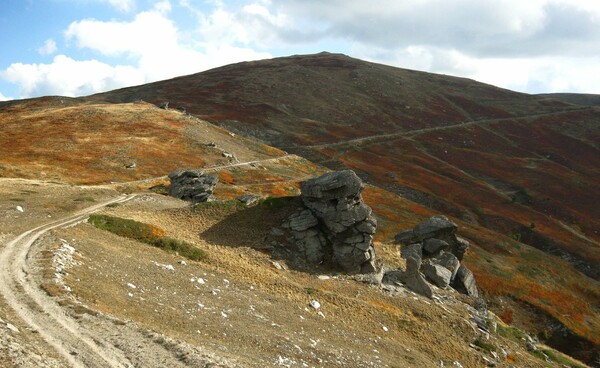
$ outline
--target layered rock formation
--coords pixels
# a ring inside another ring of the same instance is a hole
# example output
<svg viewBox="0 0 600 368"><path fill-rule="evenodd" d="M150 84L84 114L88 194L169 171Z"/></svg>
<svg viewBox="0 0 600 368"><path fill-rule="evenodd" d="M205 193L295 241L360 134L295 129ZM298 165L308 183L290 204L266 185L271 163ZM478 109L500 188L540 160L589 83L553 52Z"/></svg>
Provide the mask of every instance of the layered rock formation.
<svg viewBox="0 0 600 368"><path fill-rule="evenodd" d="M340 265L347 273L370 273L375 271L375 252L372 243L377 224L371 209L363 201L361 195L364 185L358 176L350 170L327 173L320 177L304 182L301 187L301 197L304 208L300 209L290 217L284 226L290 229L294 243L306 260L312 263L320 263L329 255L333 263Z"/></svg>
<svg viewBox="0 0 600 368"><path fill-rule="evenodd" d="M478 297L478 291L473 273L460 263L469 246L468 241L456 236L457 225L444 216L434 216L419 224L413 229L404 231L396 235L395 242L405 245L401 251L401 256L406 259L406 271L399 275L397 271L392 271L396 278L403 282L412 290L420 294L431 297L433 291L424 279L441 288L451 286L458 291L473 297Z"/></svg>
<svg viewBox="0 0 600 368"><path fill-rule="evenodd" d="M168 190L168 194L174 197L195 203L208 201L209 200L218 181L218 178L206 174L201 170L178 170L169 174L170 184Z"/></svg>

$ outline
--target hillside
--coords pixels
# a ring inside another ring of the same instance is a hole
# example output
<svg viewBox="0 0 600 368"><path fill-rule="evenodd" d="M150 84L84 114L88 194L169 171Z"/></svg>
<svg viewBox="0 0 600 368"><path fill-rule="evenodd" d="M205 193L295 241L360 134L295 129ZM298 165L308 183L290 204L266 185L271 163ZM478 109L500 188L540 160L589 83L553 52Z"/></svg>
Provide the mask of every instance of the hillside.
<svg viewBox="0 0 600 368"><path fill-rule="evenodd" d="M97 204L105 213L150 224L156 232L188 243L207 252L208 259L188 262L189 268L176 266L181 257L78 223L46 232L27 259L30 273L73 319L103 344L118 348L101 350L112 358L150 367L160 361L172 366L301 366L430 366L459 361L466 367L478 367L503 349L507 354L498 366L579 366L545 347L536 354L526 351L522 332L503 324L502 320L537 335L539 339L594 366L598 358L600 342L595 331L600 330L599 242L600 110L545 97L525 95L463 79L395 68L324 53L231 65L198 74L77 99L53 97L0 103L0 243L4 248L22 232ZM295 269L274 255L270 234L294 206L298 194L300 183L329 169L352 168L369 184L362 195L379 222L375 239L376 253L391 267L403 267L393 235L439 213L452 217L472 245L464 261L475 274L489 308L500 317L498 330L487 339L471 321L474 301L442 289L432 302L403 289L368 286L329 268ZM8 304L0 303L0 324L9 321L27 333L9 335L8 344L0 344L0 365L64 366L69 351L47 353L39 333L29 331ZM214 202L190 209L185 203L162 195L169 171L181 168L201 168L219 178ZM76 247L77 260L63 280L68 288L47 287L53 276L51 256L63 239ZM323 319L306 305L313 298L321 300L329 329L323 329ZM233 199L245 193L260 197L259 206L247 208ZM39 365L14 348L14 342L43 362ZM203 274L211 288L188 283ZM161 267L176 264L174 275ZM169 101L168 110L156 106ZM289 320L296 313L301 322Z"/></svg>
<svg viewBox="0 0 600 368"><path fill-rule="evenodd" d="M578 335L592 337L594 328L586 323L598 320L600 245L598 201L600 190L600 109L593 107L575 105L552 98L517 93L465 79L400 69L366 62L335 54L315 54L236 64L197 74L91 96L85 100L117 102L142 100L158 104L168 102L206 120L332 168L352 167L365 180L437 212L453 216L478 229L470 239L478 246L469 259L497 311L528 315L520 323L552 336L547 327L566 325ZM569 295L584 302L584 316L561 311L562 299ZM522 244L530 245L553 256L543 261ZM515 303L503 304L503 296L509 296ZM581 278L571 266L588 276ZM573 278L563 276L566 269Z"/></svg>

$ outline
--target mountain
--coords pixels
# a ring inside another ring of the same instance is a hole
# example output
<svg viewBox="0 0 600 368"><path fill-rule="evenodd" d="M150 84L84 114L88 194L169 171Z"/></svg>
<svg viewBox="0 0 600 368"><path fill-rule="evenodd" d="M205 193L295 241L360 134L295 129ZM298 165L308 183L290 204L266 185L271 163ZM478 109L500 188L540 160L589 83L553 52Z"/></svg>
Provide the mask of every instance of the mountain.
<svg viewBox="0 0 600 368"><path fill-rule="evenodd" d="M476 274L489 295L510 296L518 306L499 308L508 312L512 307L530 312L532 306L545 317L576 326L581 321L598 320L600 245L600 194L600 111L597 107L576 105L553 97L518 93L466 79L402 69L363 61L337 54L322 53L317 55L295 56L235 64L196 74L90 96L87 101L128 102L142 100L157 104L168 102L206 120L334 169L351 168L367 181L437 212L453 216L476 228L490 229L490 238L475 231L470 239L477 244L481 253L471 259ZM586 301L587 314L571 318L572 312L557 310L554 306L565 303L552 295L558 292ZM589 278L558 281L552 270L565 270L564 260ZM520 244L526 244L553 256L546 264L533 255L525 256ZM525 285L515 285L515 275L523 276ZM544 290L539 296L538 285Z"/></svg>
<svg viewBox="0 0 600 368"><path fill-rule="evenodd" d="M438 340L453 357L469 356L466 366L483 364L478 352L491 350L461 327L459 333L440 322L449 317L456 327L467 309L406 302L411 298L383 296L337 278L330 284L298 270L272 275L272 247L262 243L281 222L283 200L273 198L299 194L299 183L331 169L352 169L369 184L362 195L378 219L375 248L386 264L401 266L393 236L435 214L451 216L471 245L464 262L474 273L488 307L504 321L531 332L554 347L593 365L598 358L600 342L595 331L600 330L600 242L598 209L600 180L600 108L568 103L556 97L517 93L466 79L395 68L335 54L324 53L235 64L196 74L76 99L52 97L0 103L0 178L4 184L0 239L39 224L49 215L77 210L88 201L99 201L115 191L126 193L146 191L128 204L106 209L108 213L145 222L176 239L184 239L215 254L208 262L195 265L197 272L258 288L260 307L273 314L274 329L300 306L297 302L314 295L336 308L324 311L341 320L351 315L351 322L340 326L340 340L310 324L307 331L339 343L325 348L331 366L343 365L342 348L353 334L368 342L381 332L380 320L398 327L398 333L376 348L385 362L403 348L402 363L429 366L449 357L433 348ZM190 306L179 314L177 301L165 294L146 306L141 297L137 309L115 284L138 284L152 279L165 256L146 250L139 244L103 235L87 225L78 225L61 239L77 239L87 266L76 269L68 286L90 307L202 345L202 332L218 345L217 354L244 356L257 345L256 356L269 357L277 351L250 332L264 329L253 322L249 332L241 320L231 320L225 337L213 320L196 321ZM179 168L202 168L220 178L214 194L221 201L203 207L196 214L147 190L160 191L168 173ZM239 302L258 303L246 287L227 297L214 289L198 301L186 299L186 303L201 304L218 315L219 302L205 303L208 296L222 297L224 315L249 307ZM518 343L524 335L502 325L511 342L492 340L495 345L513 349L510 361L520 366L543 366L544 356L526 352ZM289 354L304 354L314 348L283 332L267 333L269 341L289 341ZM248 192L260 196L271 207L245 210L230 200ZM14 204L39 211L13 223ZM168 285L179 295L194 292L180 283ZM201 335L190 335L181 320L189 321ZM419 346L400 347L416 335ZM152 317L152 311L167 309L163 319ZM150 269L135 263L136 259L154 263ZM468 341L479 345L474 356ZM160 276L155 287L169 281ZM292 341L305 352L295 352ZM221 345L236 350L226 354Z"/></svg>

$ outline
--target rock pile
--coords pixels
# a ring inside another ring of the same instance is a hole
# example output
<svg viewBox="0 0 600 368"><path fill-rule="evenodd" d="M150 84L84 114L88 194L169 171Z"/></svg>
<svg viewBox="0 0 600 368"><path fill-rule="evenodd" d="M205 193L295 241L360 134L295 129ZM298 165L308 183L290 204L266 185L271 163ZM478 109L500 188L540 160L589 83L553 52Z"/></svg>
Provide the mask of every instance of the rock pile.
<svg viewBox="0 0 600 368"><path fill-rule="evenodd" d="M195 203L201 202L205 202L209 200L218 181L216 177L204 174L203 170L178 170L169 174L170 184L168 191L168 194L174 197Z"/></svg>
<svg viewBox="0 0 600 368"><path fill-rule="evenodd" d="M304 206L289 217L284 226L291 231L292 241L307 261L311 263L319 263L330 257L333 263L342 266L346 272L353 274L358 273L371 273L375 271L375 252L372 243L377 224L371 209L363 201L361 195L364 185L359 177L351 170L328 173L320 177L304 182L301 187L301 198Z"/></svg>
<svg viewBox="0 0 600 368"><path fill-rule="evenodd" d="M424 279L441 288L451 286L458 291L470 296L478 297L478 291L473 273L460 263L469 246L468 241L456 236L457 225L444 216L434 216L419 224L413 229L404 231L396 235L395 242L405 245L401 251L401 256L406 259L406 271L399 275L396 270L389 274L394 275L407 285L412 290L425 296L432 297L432 289Z"/></svg>

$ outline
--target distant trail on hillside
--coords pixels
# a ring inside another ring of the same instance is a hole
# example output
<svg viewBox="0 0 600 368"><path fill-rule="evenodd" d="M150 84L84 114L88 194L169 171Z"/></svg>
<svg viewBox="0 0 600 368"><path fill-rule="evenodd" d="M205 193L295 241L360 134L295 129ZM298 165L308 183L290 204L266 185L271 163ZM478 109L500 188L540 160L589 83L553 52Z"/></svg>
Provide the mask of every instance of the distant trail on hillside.
<svg viewBox="0 0 600 368"><path fill-rule="evenodd" d="M351 139L343 141L310 145L297 145L279 146L280 149L307 148L328 148L342 146L350 144L361 144L373 142L380 143L382 140L430 132L457 128L474 125L485 124L497 122L508 121L519 119L536 118L550 116L555 116L575 111L582 111L596 109L593 107L586 107L578 109L573 109L566 111L510 117L505 118L485 119L467 121L455 124L433 127L403 131L399 132L375 135Z"/></svg>
<svg viewBox="0 0 600 368"><path fill-rule="evenodd" d="M99 343L97 339L87 331L83 330L74 319L69 317L53 298L40 289L31 276L30 251L35 241L45 233L55 228L74 224L85 219L89 214L99 210L109 204L125 202L132 199L136 195L124 195L87 208L60 220L54 221L27 231L21 234L7 244L0 253L0 293L15 312L32 330L37 331L72 367L127 367L132 366L122 352L110 344Z"/></svg>

